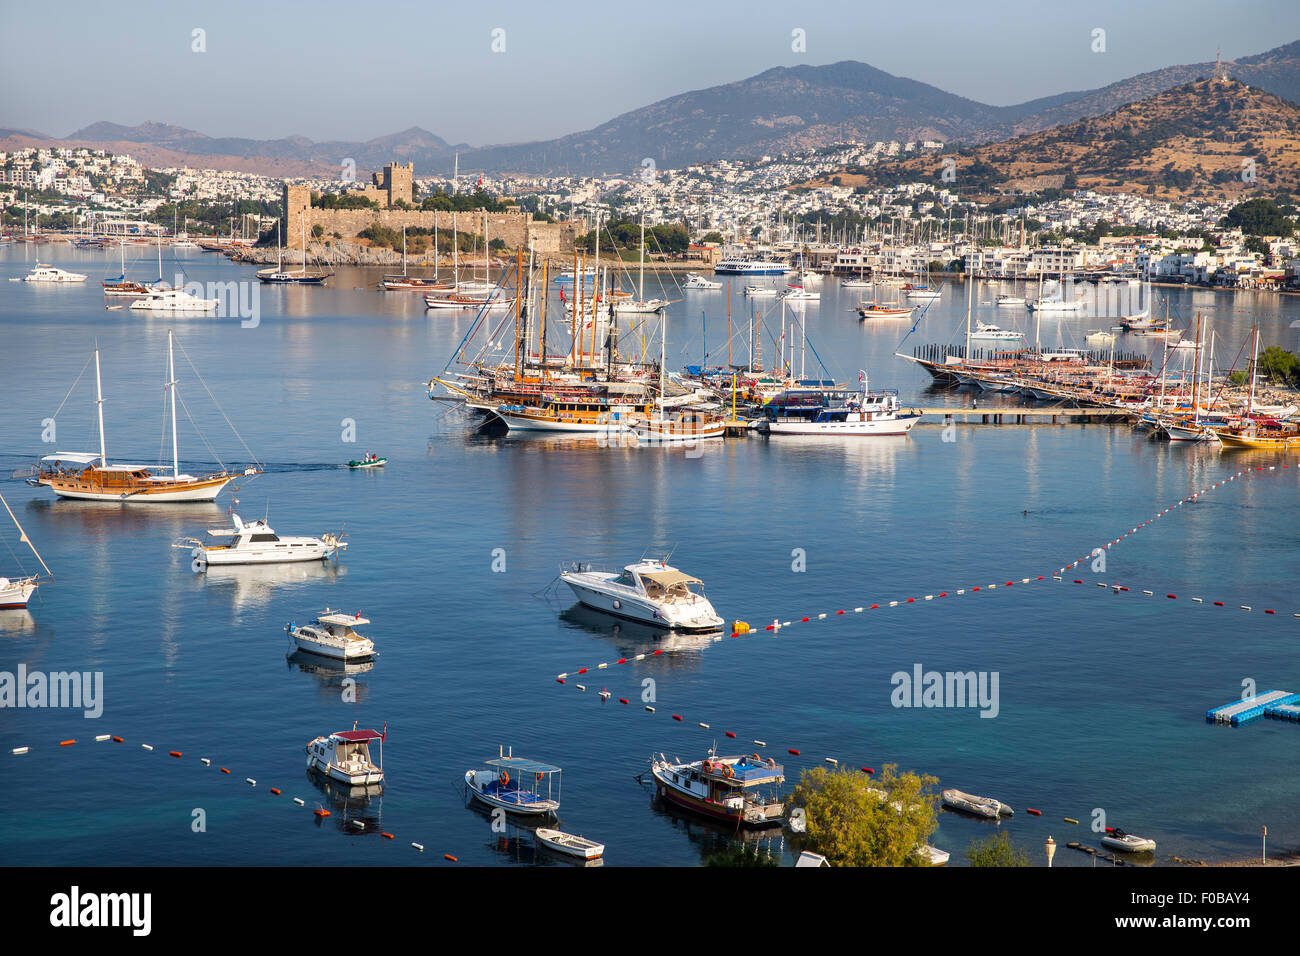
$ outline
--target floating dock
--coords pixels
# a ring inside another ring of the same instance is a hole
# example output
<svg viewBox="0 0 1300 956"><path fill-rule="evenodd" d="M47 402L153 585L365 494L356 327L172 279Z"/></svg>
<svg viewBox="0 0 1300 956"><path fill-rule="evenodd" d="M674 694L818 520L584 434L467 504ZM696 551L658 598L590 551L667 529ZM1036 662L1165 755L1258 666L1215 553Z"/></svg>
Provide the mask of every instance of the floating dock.
<svg viewBox="0 0 1300 956"><path fill-rule="evenodd" d="M1300 715L1300 707L1293 706L1300 703L1300 694L1279 690L1271 690L1264 693L1238 700L1206 711L1206 722L1226 724L1237 726L1265 716L1275 716L1279 719L1300 719L1300 716L1294 717L1285 716L1293 711ZM1278 711L1273 715L1268 711Z"/></svg>

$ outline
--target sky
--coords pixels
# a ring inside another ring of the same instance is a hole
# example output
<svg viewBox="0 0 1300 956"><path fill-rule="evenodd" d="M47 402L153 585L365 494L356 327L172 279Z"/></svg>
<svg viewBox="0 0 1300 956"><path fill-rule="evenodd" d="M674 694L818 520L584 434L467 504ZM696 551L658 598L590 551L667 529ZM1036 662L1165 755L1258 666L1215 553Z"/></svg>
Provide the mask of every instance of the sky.
<svg viewBox="0 0 1300 956"><path fill-rule="evenodd" d="M1168 65L1213 60L1220 45L1226 60L1256 54L1300 38L1300 4L1290 0L1134 0L1111 2L928 0L924 3L737 0L636 0L629 4L500 0L492 4L298 2L103 0L0 1L0 127L33 129L59 138L93 122L166 122L216 136L358 141L419 126L454 144L486 145L544 139L591 128L621 113L682 92L736 81L773 67L824 64L851 59L985 103L1007 105L1061 92L1090 89ZM804 49L797 51L794 31L802 31Z"/></svg>

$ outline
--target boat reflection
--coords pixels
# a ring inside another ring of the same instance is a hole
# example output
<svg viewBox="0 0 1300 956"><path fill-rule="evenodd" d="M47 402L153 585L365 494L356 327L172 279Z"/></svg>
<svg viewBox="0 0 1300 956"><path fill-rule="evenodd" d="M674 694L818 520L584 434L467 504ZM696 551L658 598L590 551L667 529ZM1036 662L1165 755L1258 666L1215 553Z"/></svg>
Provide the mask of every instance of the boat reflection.
<svg viewBox="0 0 1300 956"><path fill-rule="evenodd" d="M651 807L655 814L670 823L674 830L684 834L700 853L702 862L707 863L711 856L731 850L738 844L754 849L761 855L773 860L779 865L783 865L785 852L784 832L782 828L757 829L743 828L737 830L734 826L693 814L676 807L652 790Z"/></svg>
<svg viewBox="0 0 1300 956"><path fill-rule="evenodd" d="M333 822L336 828L342 832L354 835L368 834L378 836L382 835L382 796L383 784L355 785L349 786L310 769L306 769L306 775L311 784L324 798L322 808L330 811L330 818L316 817L317 825L323 825L327 819Z"/></svg>
<svg viewBox="0 0 1300 956"><path fill-rule="evenodd" d="M346 572L345 566L332 561L272 565L208 566L206 571L195 575L201 579L203 588L212 590L214 594L228 594L234 608L251 608L267 603L274 595L276 589L305 589L335 580Z"/></svg>
<svg viewBox="0 0 1300 956"><path fill-rule="evenodd" d="M583 631L610 640L623 657L658 651L687 652L700 652L726 634L722 629L700 632L678 632L623 618L578 603L559 613L560 620L569 628Z"/></svg>
<svg viewBox="0 0 1300 956"><path fill-rule="evenodd" d="M286 654L286 663L290 671L296 670L314 677L319 681L319 690L324 698L335 701L340 699L345 687L344 680L370 672L374 666L374 660L359 662L344 662L301 651ZM355 702L363 702L369 686L363 682L354 682L348 689Z"/></svg>
<svg viewBox="0 0 1300 956"><path fill-rule="evenodd" d="M604 859L583 860L553 851L542 844L534 833L539 826L559 828L561 824L557 816L553 814L529 824L509 814L489 808L467 795L466 807L482 819L482 824L492 836L489 846L495 852L518 864L544 866L564 865L576 867L595 867L604 865Z"/></svg>

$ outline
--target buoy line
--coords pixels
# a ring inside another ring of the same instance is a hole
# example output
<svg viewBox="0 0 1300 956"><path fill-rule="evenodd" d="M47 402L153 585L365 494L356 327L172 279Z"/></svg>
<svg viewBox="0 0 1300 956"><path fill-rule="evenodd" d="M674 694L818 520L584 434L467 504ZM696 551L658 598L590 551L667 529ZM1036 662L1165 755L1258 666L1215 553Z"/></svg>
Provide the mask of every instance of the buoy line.
<svg viewBox="0 0 1300 956"><path fill-rule="evenodd" d="M111 741L118 744L125 743L125 738L119 735L104 734L95 736L95 742ZM320 807L312 811L313 817L319 820L331 816L331 811ZM10 748L11 755L23 755L32 752L31 745ZM78 743L74 738L57 742L57 749L72 747ZM247 784L247 790L257 789L258 784L254 778L246 777L243 782ZM182 751L168 750L166 756L184 761ZM284 793L280 788L272 787L266 791L272 797L280 797ZM306 808L306 801L296 796L291 798L291 804ZM395 842L395 834L380 830L381 838ZM444 853L443 858L449 862L459 862L458 857L450 853ZM419 852L424 852L426 845L413 841L410 845ZM211 758L204 757L197 760L205 767L212 766ZM149 752L155 751L154 745L142 743L140 749ZM229 775L231 771L224 767L219 767L220 774Z"/></svg>

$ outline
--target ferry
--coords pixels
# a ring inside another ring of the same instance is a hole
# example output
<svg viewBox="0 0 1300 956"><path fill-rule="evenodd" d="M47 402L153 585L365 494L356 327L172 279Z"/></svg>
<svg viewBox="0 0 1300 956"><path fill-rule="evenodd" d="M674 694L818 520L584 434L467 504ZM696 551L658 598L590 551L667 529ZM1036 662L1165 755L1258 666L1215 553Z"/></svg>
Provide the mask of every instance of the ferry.
<svg viewBox="0 0 1300 956"><path fill-rule="evenodd" d="M751 276L784 275L788 270L787 264L766 259L739 255L731 255L723 258L714 266L714 273L720 275L738 275Z"/></svg>
<svg viewBox="0 0 1300 956"><path fill-rule="evenodd" d="M582 604L603 612L657 626L679 631L710 631L720 629L724 623L704 594L691 590L691 585L702 585L700 580L660 561L642 561L626 566L621 573L601 571L578 565L562 571L560 576Z"/></svg>
<svg viewBox="0 0 1300 956"><path fill-rule="evenodd" d="M651 771L659 795L668 802L696 813L740 827L761 827L781 824L785 811L782 795L784 780L783 767L772 759L757 755L718 757L712 748L706 758L690 762L670 762L662 752L651 758Z"/></svg>
<svg viewBox="0 0 1300 956"><path fill-rule="evenodd" d="M529 759L513 757L512 750L507 754L499 748L499 757L484 762L491 770L467 770L464 779L470 796L489 807L504 809L512 813L533 816L548 816L558 811L560 804L560 788L557 784L560 767ZM541 793L545 783L545 796Z"/></svg>
<svg viewBox="0 0 1300 956"><path fill-rule="evenodd" d="M354 730L336 732L326 736L319 736L308 743L305 748L308 769L331 779L350 786L367 786L381 784L384 779L382 764L382 746L387 731L357 730L354 724ZM370 752L371 744L378 744L379 759L375 761Z"/></svg>

